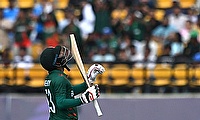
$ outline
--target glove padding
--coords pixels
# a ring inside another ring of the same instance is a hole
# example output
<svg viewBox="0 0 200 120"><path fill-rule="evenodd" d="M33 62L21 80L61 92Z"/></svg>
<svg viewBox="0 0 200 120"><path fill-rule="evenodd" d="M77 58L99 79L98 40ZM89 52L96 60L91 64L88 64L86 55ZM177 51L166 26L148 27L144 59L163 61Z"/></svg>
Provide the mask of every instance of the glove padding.
<svg viewBox="0 0 200 120"><path fill-rule="evenodd" d="M100 96L100 93L98 85L94 85L90 87L81 95L80 99L83 104L86 104L96 99Z"/></svg>
<svg viewBox="0 0 200 120"><path fill-rule="evenodd" d="M95 81L96 77L98 74L102 74L105 70L105 69L102 65L98 64L94 64L88 69L87 76L88 80L90 84L93 84Z"/></svg>

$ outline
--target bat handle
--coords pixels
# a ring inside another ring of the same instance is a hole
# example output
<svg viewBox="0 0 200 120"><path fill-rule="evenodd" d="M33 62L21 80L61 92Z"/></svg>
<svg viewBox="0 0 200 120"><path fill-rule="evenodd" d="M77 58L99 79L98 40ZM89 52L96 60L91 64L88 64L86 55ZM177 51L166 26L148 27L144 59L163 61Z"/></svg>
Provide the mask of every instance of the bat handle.
<svg viewBox="0 0 200 120"><path fill-rule="evenodd" d="M93 100L94 106L96 110L98 117L101 117L103 114L97 101L98 100L94 100L94 102Z"/></svg>

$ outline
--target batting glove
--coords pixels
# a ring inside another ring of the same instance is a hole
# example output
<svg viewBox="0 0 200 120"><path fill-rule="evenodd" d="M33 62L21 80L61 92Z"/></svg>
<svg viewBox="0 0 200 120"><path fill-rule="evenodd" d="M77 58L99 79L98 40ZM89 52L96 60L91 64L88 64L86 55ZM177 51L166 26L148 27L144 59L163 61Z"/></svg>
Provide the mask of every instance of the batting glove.
<svg viewBox="0 0 200 120"><path fill-rule="evenodd" d="M93 84L95 81L96 77L98 74L102 74L105 70L105 69L102 65L98 64L94 64L88 69L87 76L88 80L90 84Z"/></svg>
<svg viewBox="0 0 200 120"><path fill-rule="evenodd" d="M100 93L98 85L94 85L90 87L81 95L80 99L83 104L86 104L96 99L100 96Z"/></svg>

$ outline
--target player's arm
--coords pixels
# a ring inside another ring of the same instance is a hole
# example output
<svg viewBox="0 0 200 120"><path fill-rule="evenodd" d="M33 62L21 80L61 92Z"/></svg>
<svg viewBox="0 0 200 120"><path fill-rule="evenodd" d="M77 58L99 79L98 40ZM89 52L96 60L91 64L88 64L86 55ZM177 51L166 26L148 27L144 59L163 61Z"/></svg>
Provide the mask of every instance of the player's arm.
<svg viewBox="0 0 200 120"><path fill-rule="evenodd" d="M83 82L83 83L73 86L74 94L76 95L84 92L84 90L85 92L88 87L86 83L87 82Z"/></svg>
<svg viewBox="0 0 200 120"><path fill-rule="evenodd" d="M56 101L57 107L61 109L65 109L78 106L82 104L81 100L79 98L77 99L69 99L71 98L67 99L66 99L65 95L60 95L58 96L57 94L56 99Z"/></svg>
<svg viewBox="0 0 200 120"><path fill-rule="evenodd" d="M85 103L88 103L99 97L99 95L100 95L98 86L93 86L89 88L87 88L85 92L82 94L80 98L73 99L73 95L71 95L71 91L67 90L68 88L68 84L65 79L60 79L60 82L57 82L54 87L55 89L55 95L56 103L57 107L61 109L65 109L78 106ZM88 97L90 96L92 95L92 97ZM82 84L83 86L85 85L83 84ZM68 91L69 93L66 92ZM69 97L66 97L67 96Z"/></svg>
<svg viewBox="0 0 200 120"><path fill-rule="evenodd" d="M60 96L57 96L56 99L58 108L63 109L65 109L78 106L82 104L86 104L91 102L92 101L93 101L99 97L100 95L99 89L97 85L94 85L90 87L86 89L87 90L83 93L82 93L80 97L75 99L66 99L64 95Z"/></svg>

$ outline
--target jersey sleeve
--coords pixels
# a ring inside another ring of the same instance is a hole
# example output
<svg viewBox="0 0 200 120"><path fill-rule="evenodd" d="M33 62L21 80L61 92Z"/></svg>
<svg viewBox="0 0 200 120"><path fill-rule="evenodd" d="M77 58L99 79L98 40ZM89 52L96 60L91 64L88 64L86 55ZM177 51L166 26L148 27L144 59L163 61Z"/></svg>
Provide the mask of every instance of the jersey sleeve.
<svg viewBox="0 0 200 120"><path fill-rule="evenodd" d="M82 104L81 100L79 98L75 99L69 95L71 95L72 88L71 90L71 83L70 85L64 77L59 77L59 81L58 79L54 86L55 92L55 96L57 107L61 109L65 109L78 106Z"/></svg>
<svg viewBox="0 0 200 120"><path fill-rule="evenodd" d="M81 84L80 84L73 86L74 92L75 96L76 95L83 92L88 88L86 83L84 82Z"/></svg>

